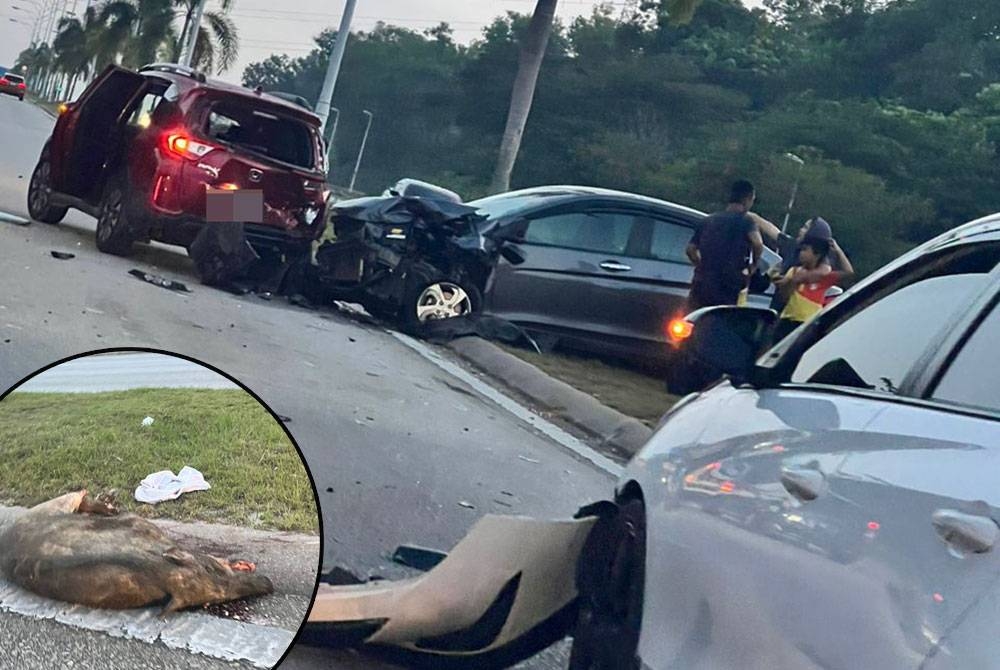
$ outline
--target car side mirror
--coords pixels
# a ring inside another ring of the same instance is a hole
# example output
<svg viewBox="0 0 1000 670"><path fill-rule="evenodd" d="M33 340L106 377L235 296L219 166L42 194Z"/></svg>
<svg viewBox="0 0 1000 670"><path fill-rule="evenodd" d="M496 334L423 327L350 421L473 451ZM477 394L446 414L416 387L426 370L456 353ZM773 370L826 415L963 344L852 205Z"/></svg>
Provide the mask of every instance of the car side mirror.
<svg viewBox="0 0 1000 670"><path fill-rule="evenodd" d="M523 263L526 259L524 252L510 241L502 241L500 248L500 255L510 263L516 265Z"/></svg>
<svg viewBox="0 0 1000 670"><path fill-rule="evenodd" d="M684 348L691 357L721 374L728 374L738 383L751 381L756 361L770 338L771 329L777 317L775 310L756 307L716 306L699 309L684 317L692 326Z"/></svg>

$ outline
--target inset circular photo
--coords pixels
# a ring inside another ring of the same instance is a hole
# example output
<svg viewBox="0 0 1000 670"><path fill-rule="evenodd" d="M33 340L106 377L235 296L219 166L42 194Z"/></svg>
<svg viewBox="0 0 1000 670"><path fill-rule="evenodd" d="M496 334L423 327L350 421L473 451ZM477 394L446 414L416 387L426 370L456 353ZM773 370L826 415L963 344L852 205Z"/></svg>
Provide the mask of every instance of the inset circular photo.
<svg viewBox="0 0 1000 670"><path fill-rule="evenodd" d="M0 646L11 666L28 670L75 666L119 670L142 668L272 668L280 662L302 626L315 593L322 553L319 511L314 483L283 421L253 394L227 375L187 358L146 349L97 352L61 361L28 377L0 397Z"/></svg>

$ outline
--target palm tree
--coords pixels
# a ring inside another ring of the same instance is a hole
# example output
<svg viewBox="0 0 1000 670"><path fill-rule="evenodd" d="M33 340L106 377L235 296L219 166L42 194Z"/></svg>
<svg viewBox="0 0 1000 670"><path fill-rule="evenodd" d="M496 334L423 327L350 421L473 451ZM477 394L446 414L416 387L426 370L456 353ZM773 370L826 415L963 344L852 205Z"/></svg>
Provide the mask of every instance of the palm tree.
<svg viewBox="0 0 1000 670"><path fill-rule="evenodd" d="M130 40L142 38L135 34L140 21L138 6L133 3L123 0L109 0L98 7L97 19L101 28L95 33L91 48L94 58L94 71L99 72L112 63L120 63L123 52L129 47Z"/></svg>
<svg viewBox="0 0 1000 670"><path fill-rule="evenodd" d="M206 11L203 17L204 23L199 26L192 59L192 67L208 70L215 68L219 74L232 66L238 54L239 41L236 26L227 14L234 0L221 0L221 11ZM174 0L174 4L181 8L179 13L183 18L182 28L173 43L170 55L171 60L175 60L179 57L184 37L187 33L199 0Z"/></svg>
<svg viewBox="0 0 1000 670"><path fill-rule="evenodd" d="M491 184L491 192L501 192L509 190L510 178L517 155L532 102L538 77L551 30L558 0L537 0L525 38L520 51L519 64L512 90L507 120L497 162Z"/></svg>
<svg viewBox="0 0 1000 670"><path fill-rule="evenodd" d="M537 0L520 52L518 69L513 86L507 120L491 184L491 192L497 193L509 190L511 174L517 157L536 87L538 77L553 23L557 0ZM702 0L661 0L671 21L675 23L688 22Z"/></svg>
<svg viewBox="0 0 1000 670"><path fill-rule="evenodd" d="M133 68L159 60L164 46L175 39L174 22L177 16L175 9L176 0L135 0L136 14L132 37L126 46L122 63Z"/></svg>
<svg viewBox="0 0 1000 670"><path fill-rule="evenodd" d="M54 56L53 52L49 45L45 43L30 46L19 54L15 63L15 68L23 68L28 75L28 83L31 89L37 91L39 95L43 95L42 89L47 82L48 75L53 66Z"/></svg>
<svg viewBox="0 0 1000 670"><path fill-rule="evenodd" d="M83 22L76 18L63 17L58 23L59 31L53 42L53 46L55 66L67 76L66 99L72 98L78 76L86 77L90 74L93 57L93 48L94 36L101 30L96 7L88 7L85 12Z"/></svg>

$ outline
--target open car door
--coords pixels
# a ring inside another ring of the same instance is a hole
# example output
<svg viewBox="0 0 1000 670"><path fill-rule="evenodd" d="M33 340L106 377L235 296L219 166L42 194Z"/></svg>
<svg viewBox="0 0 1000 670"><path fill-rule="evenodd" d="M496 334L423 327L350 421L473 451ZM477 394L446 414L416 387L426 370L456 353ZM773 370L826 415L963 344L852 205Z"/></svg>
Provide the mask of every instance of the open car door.
<svg viewBox="0 0 1000 670"><path fill-rule="evenodd" d="M147 79L134 71L111 65L91 84L61 117L54 132L53 147L64 152L59 156L54 156L54 186L58 191L89 201L99 198L103 181L99 177L116 140L116 128L123 113L145 86Z"/></svg>

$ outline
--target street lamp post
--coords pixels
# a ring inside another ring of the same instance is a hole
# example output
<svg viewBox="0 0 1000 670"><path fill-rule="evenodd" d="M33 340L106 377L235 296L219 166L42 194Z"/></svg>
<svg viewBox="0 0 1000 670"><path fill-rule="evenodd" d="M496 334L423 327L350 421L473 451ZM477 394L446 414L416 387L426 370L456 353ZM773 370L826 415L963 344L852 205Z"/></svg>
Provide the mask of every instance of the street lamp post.
<svg viewBox="0 0 1000 670"><path fill-rule="evenodd" d="M199 0L191 19L187 35L183 36L183 42L178 63L183 66L190 67L198 36L200 26L206 3L206 0Z"/></svg>
<svg viewBox="0 0 1000 670"><path fill-rule="evenodd" d="M347 0L330 58L323 85L314 111L321 118L321 129L324 134L326 128L336 82L349 36L353 14L356 4L356 0Z"/></svg>
<svg viewBox="0 0 1000 670"><path fill-rule="evenodd" d="M373 118L373 114L367 110L363 110L363 114L367 116L367 122L365 131L358 154L356 163L352 175L348 189L353 192L357 175L359 170Z"/></svg>
<svg viewBox="0 0 1000 670"><path fill-rule="evenodd" d="M324 135L324 139L326 151L325 156L324 170L327 176L328 182L332 173L331 162L331 157L334 152L334 143L339 117L339 109L335 108L331 106L330 109L335 115L331 133L328 139Z"/></svg>
<svg viewBox="0 0 1000 670"><path fill-rule="evenodd" d="M790 214L796 198L799 181L804 164L804 160L792 153L786 153L785 157L798 165L798 168L791 192L789 202L786 211L781 229L782 233L786 232L790 217Z"/></svg>

